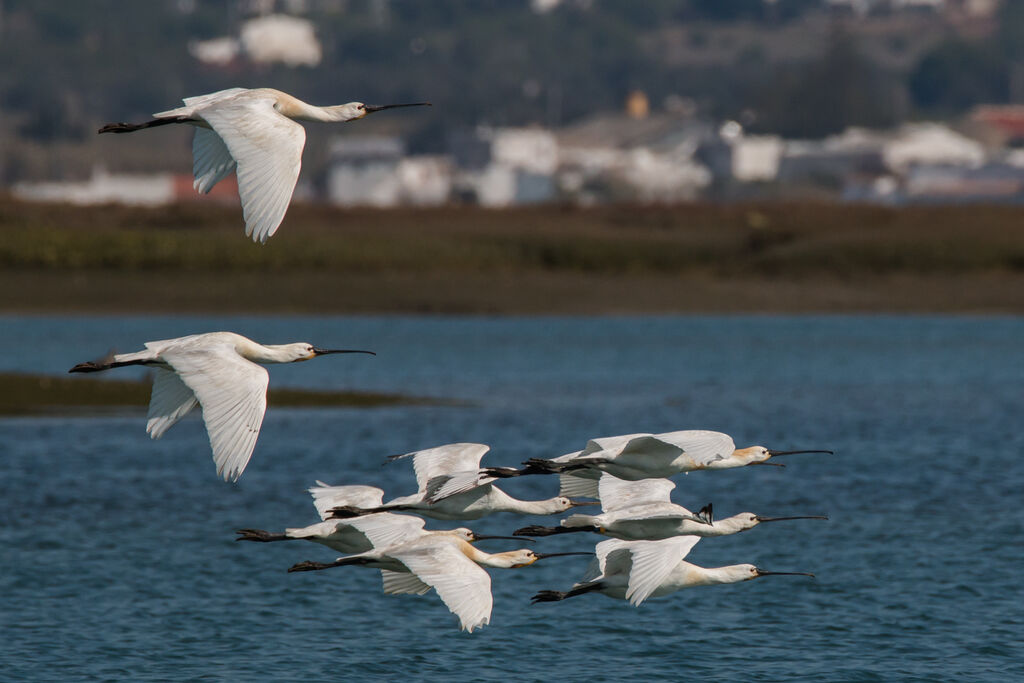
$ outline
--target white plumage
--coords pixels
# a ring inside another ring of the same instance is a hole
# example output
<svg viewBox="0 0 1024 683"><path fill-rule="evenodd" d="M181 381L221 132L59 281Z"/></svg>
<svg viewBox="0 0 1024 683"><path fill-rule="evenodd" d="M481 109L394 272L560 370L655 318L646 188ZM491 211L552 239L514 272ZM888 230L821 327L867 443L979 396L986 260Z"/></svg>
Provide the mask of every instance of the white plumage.
<svg viewBox="0 0 1024 683"><path fill-rule="evenodd" d="M288 94L269 88L250 89L232 88L213 93L184 99L184 106L154 114L154 121L136 125L120 123L106 125L98 131L121 133L172 123L188 124L197 127L193 143L194 188L206 194L221 180L237 168L238 186L247 235L262 244L276 232L285 215L299 175L306 130L294 120L337 122L357 120L372 112L395 107L424 105L429 103L374 106L357 102L325 107L310 105Z"/></svg>
<svg viewBox="0 0 1024 683"><path fill-rule="evenodd" d="M252 455L266 408L266 394L269 378L267 371L256 363L290 363L332 353L373 353L365 351L320 349L304 342L281 345L262 345L232 332L215 332L144 343L146 350L127 354L116 354L108 361L80 363L69 372L94 372L127 365L143 365L156 368L147 421L147 431L153 439L160 438L168 429L197 405L201 406L218 474L226 480L237 480Z"/></svg>

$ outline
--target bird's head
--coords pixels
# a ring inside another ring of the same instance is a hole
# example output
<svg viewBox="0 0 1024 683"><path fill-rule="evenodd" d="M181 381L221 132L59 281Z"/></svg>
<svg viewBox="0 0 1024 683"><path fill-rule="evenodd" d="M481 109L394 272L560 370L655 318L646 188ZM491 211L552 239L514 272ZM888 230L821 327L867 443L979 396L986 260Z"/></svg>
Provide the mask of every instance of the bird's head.
<svg viewBox="0 0 1024 683"><path fill-rule="evenodd" d="M319 356L340 353L361 353L365 354L376 355L375 352L363 350L343 349L324 349L305 342L297 342L290 344L284 345L280 347L289 359L287 362L295 362L308 360Z"/></svg>
<svg viewBox="0 0 1024 683"><path fill-rule="evenodd" d="M363 118L369 114L386 109L416 106L432 106L430 102L425 102L383 105L372 105L359 102L351 102L346 104L338 106L336 109L345 121L357 120Z"/></svg>
<svg viewBox="0 0 1024 683"><path fill-rule="evenodd" d="M785 451L769 449L762 446L754 446L742 449L737 449L733 454L733 459L744 465L771 465L784 467L783 463L767 463L770 458L786 455L810 453L833 454L833 451L827 450L801 450Z"/></svg>
<svg viewBox="0 0 1024 683"><path fill-rule="evenodd" d="M578 506L586 506L599 505L600 501L574 500L564 496L559 496L551 500L551 504L553 508L552 514L554 514L565 511Z"/></svg>
<svg viewBox="0 0 1024 683"><path fill-rule="evenodd" d="M487 535L479 534L465 527L459 527L448 532L461 539L471 543L476 541L498 539L522 541L527 539L523 539L519 537L511 536L505 536Z"/></svg>
<svg viewBox="0 0 1024 683"><path fill-rule="evenodd" d="M794 575L807 576L813 578L814 574L802 572L781 572L767 571L759 568L751 564L739 564L725 567L719 568L721 582L726 583L736 583L770 575Z"/></svg>

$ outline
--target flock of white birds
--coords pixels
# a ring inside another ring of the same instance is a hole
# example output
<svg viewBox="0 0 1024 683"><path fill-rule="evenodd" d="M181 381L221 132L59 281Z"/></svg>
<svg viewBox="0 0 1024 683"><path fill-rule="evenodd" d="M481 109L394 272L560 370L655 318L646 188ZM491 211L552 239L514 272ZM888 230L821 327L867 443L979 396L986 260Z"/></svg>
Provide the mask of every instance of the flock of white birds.
<svg viewBox="0 0 1024 683"><path fill-rule="evenodd" d="M303 562L290 567L290 573L357 564L380 569L385 594L423 594L433 589L468 632L489 623L492 609L490 577L482 567L520 568L548 557L583 554L594 558L582 579L566 591L544 590L533 596L533 602L550 602L595 592L636 604L692 586L739 582L774 574L814 576L806 572L768 572L748 563L707 569L684 561L700 538L739 533L766 522L794 519L828 519L821 516L765 517L750 512L715 521L710 503L696 513L671 501L672 475L693 471L773 464L769 458L796 453L827 453L831 451L774 451L761 446L737 449L730 436L714 431L691 430L657 434L634 434L592 439L584 449L550 459L528 459L522 468L480 466L489 446L472 443L451 444L394 457L411 457L418 485L415 493L384 502L382 489L364 485L330 486L320 482L310 490L321 521L277 534L257 529L241 529L237 540L263 542L309 540L344 554L331 563ZM184 100L185 106L153 115L155 119L141 124L111 123L98 131L123 133L172 123L194 126L194 188L203 193L236 170L247 235L262 243L273 234L284 218L299 172L306 133L294 120L351 121L383 109L430 104L367 105L356 102L330 107L315 107L277 90L235 88ZM155 370L146 430L155 440L194 408L200 405L218 474L226 480L238 480L255 448L266 407L268 372L258 364L295 362L335 353L374 353L355 349L323 349L304 342L267 346L230 332L214 332L145 343L145 350L77 364L69 372L95 372L123 366L145 366ZM512 537L482 536L467 528L427 531L423 517L445 520L471 520L499 512L547 516L599 504L601 514L573 514L551 527L533 525L517 529ZM539 553L528 548L490 554L471 545L478 540L553 535L586 531L609 537L590 552ZM514 498L494 485L499 479L557 473L561 495L531 502Z"/></svg>

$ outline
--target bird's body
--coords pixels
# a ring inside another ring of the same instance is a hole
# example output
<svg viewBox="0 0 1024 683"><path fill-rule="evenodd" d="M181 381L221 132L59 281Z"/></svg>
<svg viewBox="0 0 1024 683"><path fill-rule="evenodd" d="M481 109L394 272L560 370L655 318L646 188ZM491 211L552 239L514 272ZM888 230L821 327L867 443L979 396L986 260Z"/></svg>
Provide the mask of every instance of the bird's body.
<svg viewBox="0 0 1024 683"><path fill-rule="evenodd" d="M359 565L380 569L384 592L390 594L410 593L420 595L434 588L442 600L459 619L462 629L471 632L489 622L492 605L490 576L480 567L515 568L527 566L547 556L590 553L564 553L540 554L527 549L491 554L476 549L465 540L452 536L432 535L342 558L332 563L303 562L290 568L289 572L317 570L340 566Z"/></svg>
<svg viewBox="0 0 1024 683"><path fill-rule="evenodd" d="M79 363L70 372L94 372L130 365L141 365L156 368L147 421L147 433L156 440L198 404L202 406L203 417L209 436L218 475L235 481L245 468L254 449L266 408L266 394L269 381L268 372L258 364L297 362L332 353L373 353L369 351L320 349L304 342L279 345L264 345L232 332L213 332L145 343L145 350L126 354L116 354L108 361Z"/></svg>
<svg viewBox="0 0 1024 683"><path fill-rule="evenodd" d="M749 564L742 564L706 569L683 560L700 539L694 535L655 541L624 541L616 539L601 542L596 547L596 557L583 580L568 591L541 591L533 597L533 602L553 602L591 592L598 592L612 598L630 601L635 607L651 597L661 597L689 587L742 582L765 575L782 574L814 575L795 572L768 572Z"/></svg>
<svg viewBox="0 0 1024 683"><path fill-rule="evenodd" d="M490 448L484 444L456 443L410 453L393 459L412 457L418 485L417 493L393 499L384 505L372 507L340 506L335 509L335 515L342 517L385 511L409 511L436 519L449 520L472 520L497 512L508 512L532 515L556 514L581 504L562 496L538 501L526 501L514 498L492 484L496 478L480 475L479 461Z"/></svg>
<svg viewBox="0 0 1024 683"><path fill-rule="evenodd" d="M810 518L828 519L820 516L769 518L745 512L720 520L713 520L711 504L707 505L696 515L684 507L671 501L670 494L676 485L667 479L621 480L604 472L598 483L603 513L596 515L574 514L563 520L560 527L532 526L517 530L514 535L529 536L543 536L574 532L592 532L623 540L658 540L679 536L711 537L735 534L752 528L763 522Z"/></svg>
<svg viewBox="0 0 1024 683"><path fill-rule="evenodd" d="M184 99L184 106L154 114L154 120L141 124L111 123L100 129L99 133L122 133L169 124L187 124L196 128L193 143L194 188L206 194L221 180L237 168L239 194L248 236L261 243L274 234L284 217L300 172L306 130L295 121L345 122L360 119L372 112L395 107L420 105L366 105L359 102L323 107L308 104L284 92L268 88L232 88L213 93Z"/></svg>
<svg viewBox="0 0 1024 683"><path fill-rule="evenodd" d="M343 505L352 505L364 507L378 506L382 504L383 491L376 487L356 485L350 486L331 486L317 481L318 486L308 489L314 499L314 503L321 517L321 521L301 528L288 528L282 533L272 533L257 529L241 529L237 540L264 542L296 540L305 540L318 543L344 554L360 553L405 542L432 535L448 535L470 541L482 539L469 529L463 528L448 530L425 530L423 518L413 516L389 513L377 513L350 519L330 519L330 508Z"/></svg>
<svg viewBox="0 0 1024 683"><path fill-rule="evenodd" d="M787 454L816 452L829 453L831 451L773 451L761 446L737 449L731 437L723 433L704 430L684 430L660 434L633 434L592 439L584 449L549 460L533 459L526 461L526 468L518 473L548 472L561 474L562 495L585 496L596 497L596 483L603 471L625 480L668 478L682 472L735 468L755 464L764 464L770 457ZM503 476L495 470L494 475Z"/></svg>

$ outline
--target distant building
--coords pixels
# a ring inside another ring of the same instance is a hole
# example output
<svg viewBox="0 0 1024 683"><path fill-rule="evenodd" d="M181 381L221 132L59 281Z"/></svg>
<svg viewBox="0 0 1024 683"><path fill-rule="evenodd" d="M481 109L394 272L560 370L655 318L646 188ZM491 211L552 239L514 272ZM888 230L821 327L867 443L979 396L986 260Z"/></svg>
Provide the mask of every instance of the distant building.
<svg viewBox="0 0 1024 683"><path fill-rule="evenodd" d="M452 192L452 164L448 158L437 156L405 156L404 144L399 138L384 136L342 136L334 139L331 145L330 165L327 176L327 198L331 203L344 206L363 205L381 207L404 205L427 206L448 203Z"/></svg>
<svg viewBox="0 0 1024 683"><path fill-rule="evenodd" d="M553 132L539 128L491 128L481 127L470 133L465 132L451 137L452 155L461 170L457 175L455 193L465 200L489 207L495 207L551 201L557 197L557 190L554 175L559 165L559 146Z"/></svg>
<svg viewBox="0 0 1024 683"><path fill-rule="evenodd" d="M122 174L108 173L105 169L96 167L88 180L75 181L24 182L15 184L11 189L12 195L19 199L30 201L63 202L79 205L117 204L141 206L159 206L178 201L209 201L231 203L238 203L237 181L234 173L222 180L206 195L198 193L193 189L193 179L191 175L167 173L149 174Z"/></svg>

